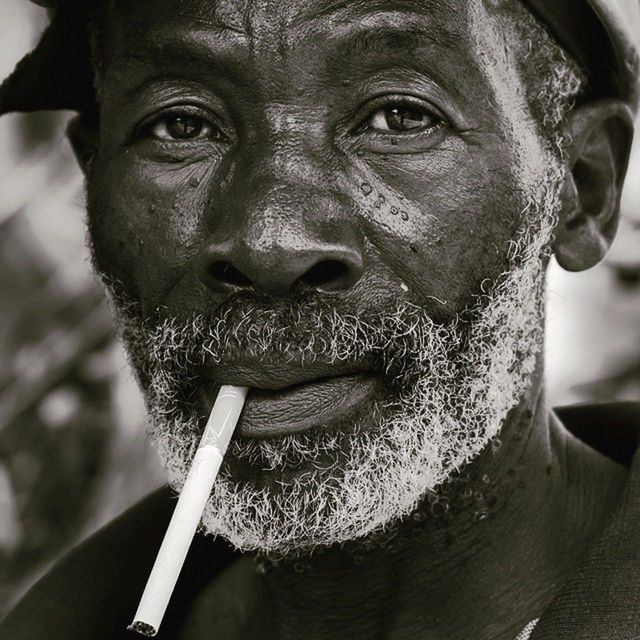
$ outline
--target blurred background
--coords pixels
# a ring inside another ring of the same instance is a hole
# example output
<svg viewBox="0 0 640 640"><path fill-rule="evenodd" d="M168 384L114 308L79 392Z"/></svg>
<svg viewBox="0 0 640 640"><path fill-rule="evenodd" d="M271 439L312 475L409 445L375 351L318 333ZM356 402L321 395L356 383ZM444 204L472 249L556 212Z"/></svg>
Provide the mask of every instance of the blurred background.
<svg viewBox="0 0 640 640"><path fill-rule="evenodd" d="M63 133L70 114L47 113L0 117L0 616L61 554L164 481L154 455L145 445L143 404L118 344L114 340L111 315L100 286L91 273L85 238L82 180ZM548 390L553 405L590 401L640 400L640 145L635 146L622 205L623 218L618 238L606 262L583 274L567 274L553 264L550 271L547 355ZM0 78L6 77L23 54L30 50L46 22L45 11L23 0L2 0L2 25L0 29Z"/></svg>

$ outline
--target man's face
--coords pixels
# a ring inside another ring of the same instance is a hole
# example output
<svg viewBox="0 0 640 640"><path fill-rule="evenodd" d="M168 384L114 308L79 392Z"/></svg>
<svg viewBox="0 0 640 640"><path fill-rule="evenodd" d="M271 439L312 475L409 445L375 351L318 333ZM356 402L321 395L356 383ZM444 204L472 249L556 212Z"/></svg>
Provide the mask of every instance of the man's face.
<svg viewBox="0 0 640 640"><path fill-rule="evenodd" d="M358 537L403 514L483 448L525 391L539 345L543 256L557 210L560 170L530 114L516 62L520 54L499 5L471 0L346 2L258 0L111 2L101 89L100 141L88 175L90 223L96 265L116 287L129 348L140 373L154 420L151 430L163 449L172 480L179 486L219 384L242 384L252 388L238 431L205 518L205 525L242 547L286 551Z"/></svg>

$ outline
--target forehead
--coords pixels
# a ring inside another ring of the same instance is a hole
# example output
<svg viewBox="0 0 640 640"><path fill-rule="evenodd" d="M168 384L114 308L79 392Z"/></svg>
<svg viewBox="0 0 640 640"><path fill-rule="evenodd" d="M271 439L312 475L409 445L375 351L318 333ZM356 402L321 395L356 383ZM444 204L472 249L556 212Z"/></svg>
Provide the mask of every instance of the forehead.
<svg viewBox="0 0 640 640"><path fill-rule="evenodd" d="M337 64L343 54L363 53L373 47L408 54L418 48L441 49L440 64L446 64L450 58L459 65L467 64L473 54L468 45L474 38L476 5L482 5L484 0L336 0L250 0L138 0L134 3L124 0L111 0L111 22L123 36L118 43L120 49L134 55L142 45L163 45L165 40L186 41L212 49L220 49L240 59L266 62L274 57L284 60L303 49L321 54L332 52Z"/></svg>
<svg viewBox="0 0 640 640"><path fill-rule="evenodd" d="M337 27L344 21L351 22L355 19L374 14L393 12L400 22L406 17L422 16L425 23L444 19L441 27L446 27L446 23L460 18L473 0L294 0L195 0L138 0L134 3L124 0L110 0L108 4L115 14L132 19L153 20L154 16L161 22L184 19L245 35L250 39L265 34L265 28L273 35L285 32L301 32L310 27Z"/></svg>

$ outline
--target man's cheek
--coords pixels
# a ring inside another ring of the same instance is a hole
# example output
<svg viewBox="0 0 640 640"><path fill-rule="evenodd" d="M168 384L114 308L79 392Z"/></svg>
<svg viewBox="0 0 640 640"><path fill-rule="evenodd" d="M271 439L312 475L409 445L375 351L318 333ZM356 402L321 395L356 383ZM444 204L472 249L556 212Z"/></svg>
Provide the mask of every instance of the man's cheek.
<svg viewBox="0 0 640 640"><path fill-rule="evenodd" d="M514 178L488 166L485 158L465 158L463 163L458 155L458 161L434 162L423 160L404 161L404 166L399 171L387 161L382 168L362 163L350 176L355 202L366 234L385 269L390 271L392 280L401 280L409 289L409 298L433 310L436 316L448 317L462 310L480 290L483 280L494 280L505 268L509 241L513 238L521 221L522 202L512 185ZM495 177L500 172L500 181Z"/></svg>
<svg viewBox="0 0 640 640"><path fill-rule="evenodd" d="M159 166L148 163L113 162L103 166L97 164L89 182L90 227L98 266L101 270L125 283L128 290L136 291L141 298L158 298L162 294L157 290L166 288L188 271L206 239L206 215L209 180L206 168L197 165Z"/></svg>

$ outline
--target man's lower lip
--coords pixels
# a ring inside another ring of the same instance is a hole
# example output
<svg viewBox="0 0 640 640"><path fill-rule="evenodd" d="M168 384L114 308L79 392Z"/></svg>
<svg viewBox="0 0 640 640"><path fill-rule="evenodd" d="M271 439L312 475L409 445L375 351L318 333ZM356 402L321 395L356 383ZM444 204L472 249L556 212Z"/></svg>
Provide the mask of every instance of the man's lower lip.
<svg viewBox="0 0 640 640"><path fill-rule="evenodd" d="M327 378L297 385L280 390L251 389L241 415L235 435L252 438L280 436L305 431L315 427L328 427L356 413L366 403L371 403L380 387L382 379L370 373L363 373ZM208 410L212 406L218 386L212 384L205 392L207 396L204 400Z"/></svg>

